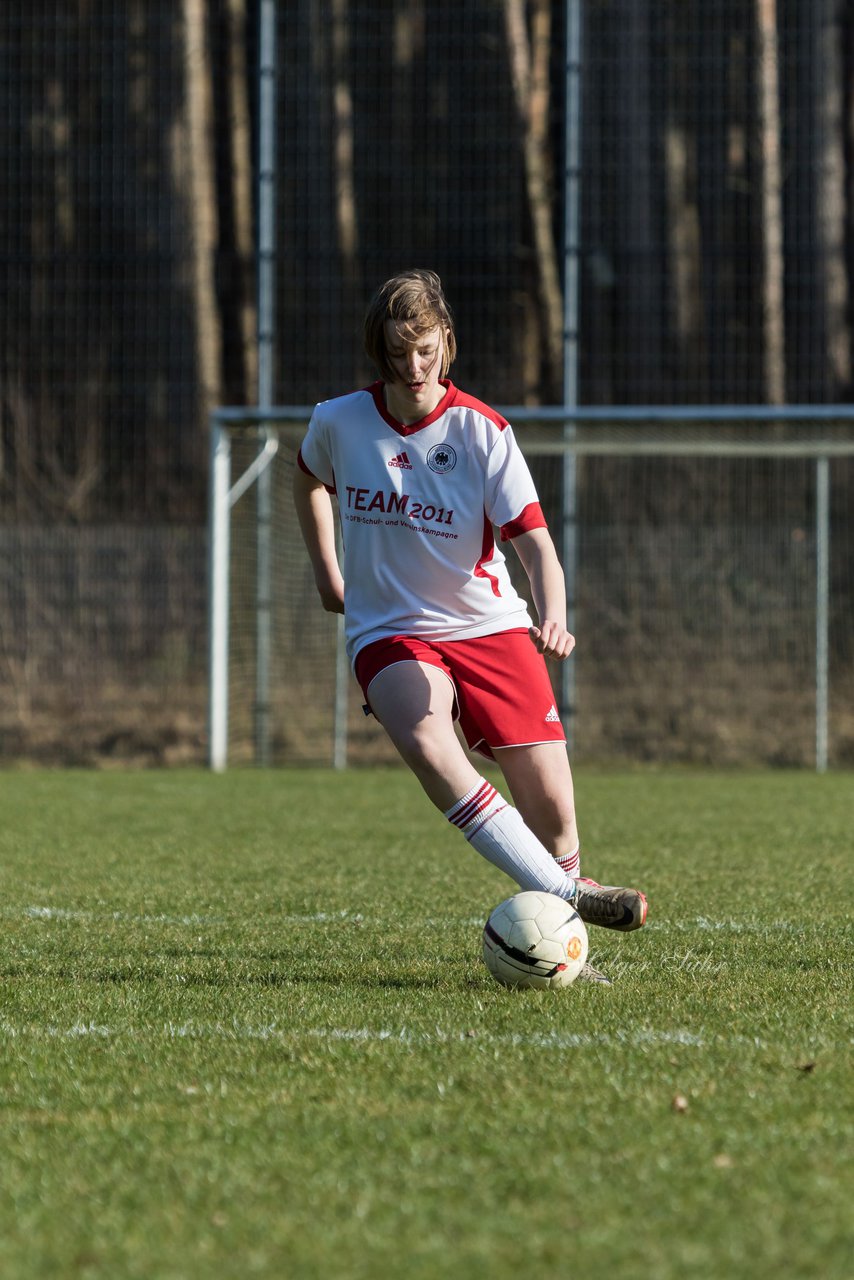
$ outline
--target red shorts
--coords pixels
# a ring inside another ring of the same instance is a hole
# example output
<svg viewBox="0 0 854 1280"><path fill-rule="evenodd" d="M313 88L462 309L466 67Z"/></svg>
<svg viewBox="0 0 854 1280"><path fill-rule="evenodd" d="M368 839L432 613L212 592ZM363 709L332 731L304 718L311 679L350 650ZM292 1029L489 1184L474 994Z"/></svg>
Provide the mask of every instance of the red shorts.
<svg viewBox="0 0 854 1280"><path fill-rule="evenodd" d="M521 628L476 638L441 642L426 641L408 636L396 636L378 640L359 650L353 667L370 710L369 685L384 668L407 660L433 665L445 672L454 687L456 704L454 712L469 748L491 759L495 748L566 741L545 659L537 651L526 630Z"/></svg>

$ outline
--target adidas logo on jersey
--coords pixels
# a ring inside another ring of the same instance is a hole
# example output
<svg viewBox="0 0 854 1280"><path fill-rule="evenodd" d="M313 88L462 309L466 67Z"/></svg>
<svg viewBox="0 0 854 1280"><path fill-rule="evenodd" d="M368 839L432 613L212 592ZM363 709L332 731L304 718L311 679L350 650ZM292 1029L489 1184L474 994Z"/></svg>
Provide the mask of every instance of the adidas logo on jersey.
<svg viewBox="0 0 854 1280"><path fill-rule="evenodd" d="M553 704L551 708L544 718L546 723L560 722L560 718L556 708Z"/></svg>
<svg viewBox="0 0 854 1280"><path fill-rule="evenodd" d="M413 469L412 465L405 450L388 461L388 467L396 467L402 469Z"/></svg>

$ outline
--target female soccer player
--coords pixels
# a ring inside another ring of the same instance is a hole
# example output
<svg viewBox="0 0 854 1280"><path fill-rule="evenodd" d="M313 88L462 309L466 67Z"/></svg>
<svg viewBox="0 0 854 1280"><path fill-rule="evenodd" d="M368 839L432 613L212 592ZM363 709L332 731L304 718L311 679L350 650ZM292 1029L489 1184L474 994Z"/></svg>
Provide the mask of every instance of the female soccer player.
<svg viewBox="0 0 854 1280"><path fill-rule="evenodd" d="M509 424L494 410L456 388L447 376L456 353L454 323L437 274L413 269L385 282L369 304L364 326L365 350L382 377L370 387L317 405L298 457L294 489L296 508L323 606L344 614L347 651L367 703L431 800L485 858L509 875L521 889L543 889L570 901L586 923L627 931L644 925L647 907L643 893L581 878L572 774L545 660L566 661L576 643L566 627L565 580L533 483ZM494 527L514 548L530 581L537 622L511 584L504 557L494 538ZM470 750L499 763L514 804L510 805L480 773L456 736L456 720ZM344 546L343 574L337 558L332 494L337 496ZM585 977L608 982L589 965Z"/></svg>

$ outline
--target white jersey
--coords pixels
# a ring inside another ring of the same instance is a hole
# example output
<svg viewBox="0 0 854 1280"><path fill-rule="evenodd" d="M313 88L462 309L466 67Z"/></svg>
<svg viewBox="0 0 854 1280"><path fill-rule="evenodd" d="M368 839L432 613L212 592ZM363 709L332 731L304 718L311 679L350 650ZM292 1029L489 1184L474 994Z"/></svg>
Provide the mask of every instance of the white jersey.
<svg viewBox="0 0 854 1280"><path fill-rule="evenodd" d="M504 540L546 524L530 473L508 423L493 410L443 380L444 398L432 413L412 426L396 422L386 408L381 381L366 389L319 404L314 411L297 462L337 496L344 543L345 625L347 652L352 662L361 648L377 639L403 635L438 641L465 639L532 625L527 606L511 584L504 557L495 540L494 525Z"/></svg>

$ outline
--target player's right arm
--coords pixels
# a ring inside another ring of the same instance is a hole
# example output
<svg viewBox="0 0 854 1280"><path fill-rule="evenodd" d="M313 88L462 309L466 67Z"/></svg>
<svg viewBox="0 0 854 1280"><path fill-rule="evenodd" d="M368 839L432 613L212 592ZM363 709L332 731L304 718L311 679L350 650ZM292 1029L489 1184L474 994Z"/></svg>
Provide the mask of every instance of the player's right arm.
<svg viewBox="0 0 854 1280"><path fill-rule="evenodd" d="M294 502L303 538L312 564L316 586L324 608L329 612L344 613L344 583L337 557L334 513L329 493L321 481L298 466L295 469L293 489Z"/></svg>

